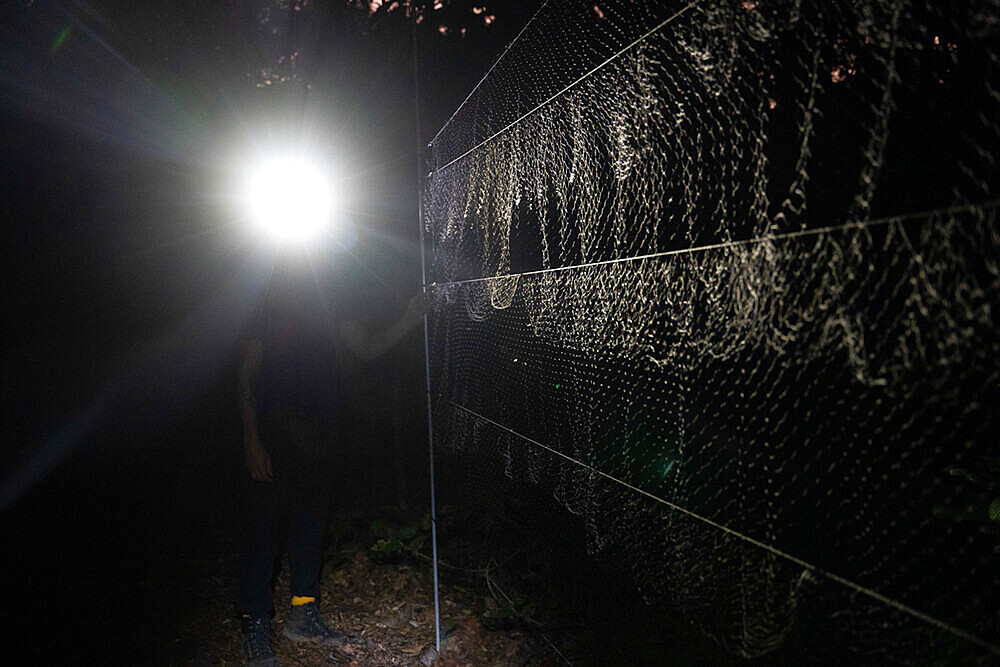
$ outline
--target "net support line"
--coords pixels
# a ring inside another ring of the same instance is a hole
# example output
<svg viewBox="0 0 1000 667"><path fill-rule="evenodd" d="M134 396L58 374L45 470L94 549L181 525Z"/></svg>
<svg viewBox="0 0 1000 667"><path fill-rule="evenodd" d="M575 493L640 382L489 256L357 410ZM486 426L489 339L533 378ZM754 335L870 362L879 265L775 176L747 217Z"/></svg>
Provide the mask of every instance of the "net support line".
<svg viewBox="0 0 1000 667"><path fill-rule="evenodd" d="M810 574L820 576L851 589L856 592L866 596L978 646L996 655L1000 655L1000 646L989 642L944 621L834 573L806 561L678 505L657 496L586 463L573 458L499 423L464 406L449 400L454 407L536 446L648 498L708 525L718 530L759 548L801 567Z"/></svg>
<svg viewBox="0 0 1000 667"><path fill-rule="evenodd" d="M423 315L423 333L425 357L425 373L427 397L427 415L428 455L430 490L430 518L431 527L435 633L435 649L440 655L441 647L441 631L436 507L434 451L429 348L429 325L427 311ZM416 148L417 188L417 205L421 266L422 294L427 295L426 264L426 255L424 235L423 207L421 198L423 165L421 157L422 151L419 92L418 46L416 24L415 13L411 25L414 86L414 113Z"/></svg>
<svg viewBox="0 0 1000 667"><path fill-rule="evenodd" d="M428 144L429 147L450 124L483 83L488 78L510 50L548 4L550 0L545 0L541 6L522 28L515 37L508 45L487 72L479 81L453 113L448 120L442 126Z"/></svg>
<svg viewBox="0 0 1000 667"><path fill-rule="evenodd" d="M751 245L771 241L782 241L855 229L859 230L877 226L910 222L917 220L960 213L977 212L981 213L1000 207L1000 199L880 218L871 220L846 223L839 225L820 227L718 243L689 248L684 248L623 258L604 260L565 266L492 276L451 281L430 283L428 287L433 288L453 286L528 276L659 258Z"/></svg>
<svg viewBox="0 0 1000 667"><path fill-rule="evenodd" d="M621 49L539 104L484 140L453 159L441 167L435 170L435 174L446 169L507 131L549 104L642 42L663 28L697 4L700 0L694 0Z"/></svg>

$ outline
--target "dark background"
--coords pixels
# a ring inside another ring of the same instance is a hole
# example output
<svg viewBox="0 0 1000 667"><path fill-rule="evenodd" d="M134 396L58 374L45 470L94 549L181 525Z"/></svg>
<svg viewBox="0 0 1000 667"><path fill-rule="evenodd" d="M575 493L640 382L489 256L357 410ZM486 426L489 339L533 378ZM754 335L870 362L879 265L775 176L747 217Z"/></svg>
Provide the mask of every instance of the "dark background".
<svg viewBox="0 0 1000 667"><path fill-rule="evenodd" d="M389 324L421 284L417 214L418 172L429 168L418 148L426 145L541 4L541 0L454 0L435 10L433 0L417 2L424 18L417 24L420 131L415 122L414 54L410 18L398 3L233 0L160 2L15 0L0 7L0 250L3 404L0 480L0 625L12 640L0 649L0 662L13 664L75 661L180 662L160 652L195 605L191 581L207 581L200 563L231 554L242 460L235 371L235 350L265 286L274 255L250 237L226 193L230 178L256 146L291 136L336 155L339 186L348 196L342 242L315 249L311 271L361 306L358 314L372 330ZM439 461L439 509L455 510L464 489L443 487L476 469L484 495L504 500L496 507L467 503L442 533L442 554L471 571L509 550L495 581L522 585L535 602L579 613L572 627L554 628L556 641L601 664L652 664L665 656L687 665L729 661L662 605L645 604L621 564L588 560L585 530L545 489L506 487L506 473L470 447L471 455ZM429 506L422 336L416 330L393 352L350 382L355 418L340 459L332 507L372 518L389 514L412 521ZM973 125L951 110L951 95L904 68L886 167L872 208L877 216L932 208L951 195L953 178L938 178L953 151L954 130ZM853 134L828 133L829 146L814 146L825 172L851 174L840 145L867 145ZM827 202L851 197L856 182L814 178L813 210L834 211ZM823 618L805 644L787 651L816 651L815 636L832 643ZM792 105L781 104L774 123L796 123ZM843 111L830 122L855 132L859 122ZM230 570L218 572L219 596L231 595ZM911 114L908 108L943 110L930 132L926 114ZM978 64L956 90L978 90ZM797 156L798 144L782 146L779 132L774 155ZM550 71L540 62L523 76L546 81ZM795 658L771 653L763 661L798 665Z"/></svg>
<svg viewBox="0 0 1000 667"><path fill-rule="evenodd" d="M234 370L235 347L261 288L269 254L247 236L221 191L240 147L264 136L307 128L343 156L343 189L353 194L350 217L358 233L349 253L333 247L319 258L333 277L342 276L368 306L363 316L372 328L391 322L420 286L412 41L404 10L372 12L343 3L313 3L268 14L269 2L15 2L0 9L0 235L3 311L3 441L0 453L0 580L6 598L0 621L26 655L146 660L159 639L171 633L181 603L161 592L181 583L170 565L179 553L228 549L242 459ZM363 408L335 495L340 508L392 505L419 512L428 504L422 338L415 333L355 385ZM418 26L422 144L434 134L539 4L527 1L489 4L490 25L465 2L428 13Z"/></svg>

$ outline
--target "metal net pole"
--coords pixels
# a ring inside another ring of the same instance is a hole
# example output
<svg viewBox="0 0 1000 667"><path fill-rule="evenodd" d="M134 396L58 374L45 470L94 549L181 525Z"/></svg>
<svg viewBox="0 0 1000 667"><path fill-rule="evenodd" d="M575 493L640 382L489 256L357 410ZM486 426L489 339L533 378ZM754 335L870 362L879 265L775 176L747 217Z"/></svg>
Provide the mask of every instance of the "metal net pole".
<svg viewBox="0 0 1000 667"><path fill-rule="evenodd" d="M433 428L429 358L429 325L426 311L423 316L423 331L425 354L425 366L430 487L430 510L432 545L432 558L435 625L435 648L440 654L441 646L440 613L436 509ZM423 168L421 156L423 146L421 132L419 96L419 79L416 16L414 11L411 24L413 51L414 97L414 110L416 145L417 189L417 203L421 265L421 279L423 293L427 295L427 287L423 213L421 197Z"/></svg>

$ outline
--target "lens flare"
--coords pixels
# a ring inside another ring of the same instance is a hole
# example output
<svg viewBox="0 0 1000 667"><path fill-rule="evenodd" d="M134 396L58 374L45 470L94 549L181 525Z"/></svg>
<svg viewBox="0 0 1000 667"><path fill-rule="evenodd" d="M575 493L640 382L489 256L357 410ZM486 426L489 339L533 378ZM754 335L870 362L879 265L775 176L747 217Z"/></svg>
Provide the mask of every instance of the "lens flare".
<svg viewBox="0 0 1000 667"><path fill-rule="evenodd" d="M246 200L251 218L259 230L279 241L313 239L330 225L333 202L333 193L326 171L318 164L302 157L272 159L262 164L250 173L247 184Z"/></svg>

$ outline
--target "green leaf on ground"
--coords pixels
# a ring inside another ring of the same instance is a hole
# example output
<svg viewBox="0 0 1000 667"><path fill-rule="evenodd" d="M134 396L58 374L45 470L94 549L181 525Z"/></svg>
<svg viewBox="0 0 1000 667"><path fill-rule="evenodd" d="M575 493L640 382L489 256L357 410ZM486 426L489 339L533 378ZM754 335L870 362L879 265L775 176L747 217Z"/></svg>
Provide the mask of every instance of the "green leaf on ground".
<svg viewBox="0 0 1000 667"><path fill-rule="evenodd" d="M381 539L369 549L369 555L372 560L379 563L396 563L403 559L403 545L398 539Z"/></svg>

